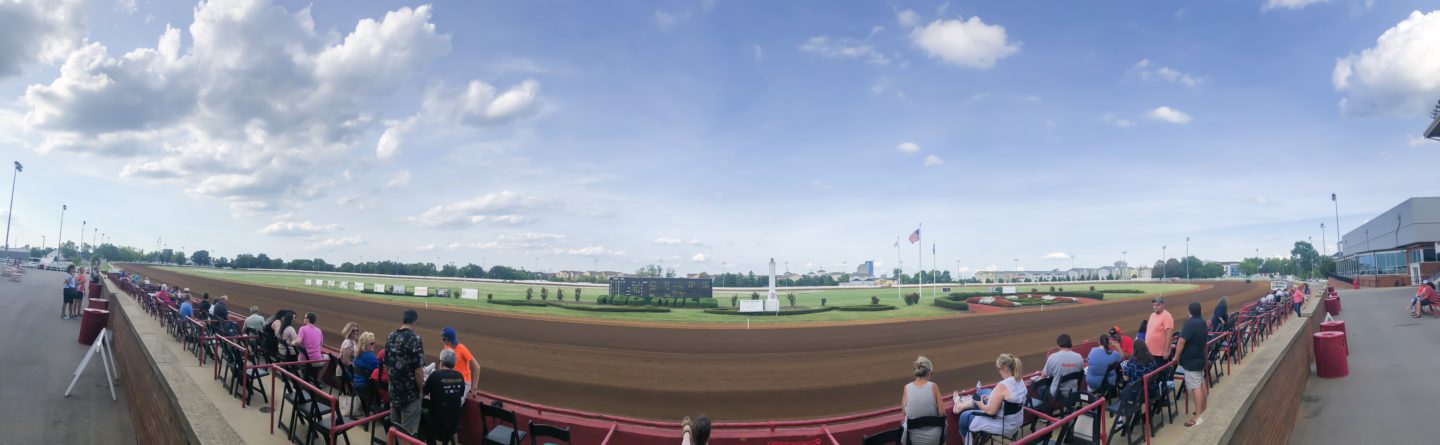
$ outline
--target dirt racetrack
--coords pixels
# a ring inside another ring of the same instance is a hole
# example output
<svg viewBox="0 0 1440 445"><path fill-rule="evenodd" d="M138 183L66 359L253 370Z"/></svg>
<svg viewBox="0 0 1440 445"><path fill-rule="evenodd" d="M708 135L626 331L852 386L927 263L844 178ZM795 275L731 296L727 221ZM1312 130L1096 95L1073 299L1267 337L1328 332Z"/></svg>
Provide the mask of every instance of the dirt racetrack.
<svg viewBox="0 0 1440 445"><path fill-rule="evenodd" d="M198 277L129 264L120 266L158 281L216 295L229 294L231 311L242 313L257 304L266 315L280 308L316 312L328 345L339 345L338 330L349 320L374 333L379 341L399 325L404 308L416 308L420 315L416 328L432 358L440 348L439 329L451 325L483 365L479 388L496 394L561 407L637 417L670 420L703 413L722 421L812 418L865 411L898 404L902 385L910 381L913 360L918 354L932 358L943 393L971 386L977 380L996 381L993 361L1000 352L1020 354L1026 372L1040 368L1042 357L1060 333L1070 333L1077 343L1097 336L1116 323L1131 336L1150 309L1148 298L1049 309L872 324L738 329L639 326L555 319L535 319L451 309L425 309L422 300L406 305L358 297L350 298ZM1205 283L1201 289L1166 297L1168 309L1180 325L1188 302L1201 301L1207 319L1220 295L1229 295L1231 311L1263 295L1269 282L1218 281Z"/></svg>

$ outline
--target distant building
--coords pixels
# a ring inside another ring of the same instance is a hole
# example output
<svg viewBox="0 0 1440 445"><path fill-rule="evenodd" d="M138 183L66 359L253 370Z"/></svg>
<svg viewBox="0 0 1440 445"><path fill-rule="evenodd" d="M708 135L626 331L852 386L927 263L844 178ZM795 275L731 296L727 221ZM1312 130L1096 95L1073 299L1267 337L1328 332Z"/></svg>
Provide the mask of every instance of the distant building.
<svg viewBox="0 0 1440 445"><path fill-rule="evenodd" d="M861 263L857 268L852 278L869 278L874 277L874 261L868 260Z"/></svg>
<svg viewBox="0 0 1440 445"><path fill-rule="evenodd" d="M1440 274L1440 264L1435 253L1440 245L1440 197L1416 197L1407 200L1373 218L1345 234L1340 245L1342 252L1336 264L1336 275L1359 280L1362 287L1407 286L1424 279L1432 278Z"/></svg>
<svg viewBox="0 0 1440 445"><path fill-rule="evenodd" d="M1105 266L1098 268L1072 268L1064 271L1057 269L1049 271L983 271L975 273L975 280L1004 283L1009 282L1072 281L1097 280L1118 280L1149 279L1151 268L1147 267L1130 267L1125 261L1117 261L1111 266Z"/></svg>

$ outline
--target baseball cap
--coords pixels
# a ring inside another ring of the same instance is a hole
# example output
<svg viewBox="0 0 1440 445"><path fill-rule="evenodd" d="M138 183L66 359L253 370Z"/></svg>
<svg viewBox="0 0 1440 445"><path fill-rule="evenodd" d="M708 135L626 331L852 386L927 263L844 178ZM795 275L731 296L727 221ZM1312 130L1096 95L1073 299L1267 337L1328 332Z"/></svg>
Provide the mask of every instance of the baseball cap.
<svg viewBox="0 0 1440 445"><path fill-rule="evenodd" d="M447 341L453 344L459 344L456 340L456 331L451 327L445 327L442 331L442 338Z"/></svg>
<svg viewBox="0 0 1440 445"><path fill-rule="evenodd" d="M1164 298L1158 296L1152 299L1152 303L1164 303Z"/></svg>
<svg viewBox="0 0 1440 445"><path fill-rule="evenodd" d="M190 290L188 287L183 289L184 292L190 292Z"/></svg>
<svg viewBox="0 0 1440 445"><path fill-rule="evenodd" d="M1117 325L1113 325L1109 332L1109 334L1113 335L1117 335L1121 333L1121 331L1118 325L1117 323Z"/></svg>

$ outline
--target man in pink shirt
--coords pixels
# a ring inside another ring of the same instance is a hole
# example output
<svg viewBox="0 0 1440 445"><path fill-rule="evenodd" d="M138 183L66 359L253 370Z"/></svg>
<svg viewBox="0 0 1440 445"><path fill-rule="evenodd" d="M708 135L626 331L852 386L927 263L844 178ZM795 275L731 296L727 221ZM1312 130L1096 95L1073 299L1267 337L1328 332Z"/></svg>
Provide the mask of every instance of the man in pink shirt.
<svg viewBox="0 0 1440 445"><path fill-rule="evenodd" d="M292 342L292 346L303 347L308 357L304 360L316 360L329 358L322 352L323 340L323 333L316 325L317 318L316 314L312 312L308 312L305 317L305 324L298 330L296 339ZM311 363L313 374L316 374L327 365L327 362Z"/></svg>
<svg viewBox="0 0 1440 445"><path fill-rule="evenodd" d="M1305 296L1302 289L1298 286L1293 289L1292 295L1293 297L1293 304L1295 312L1297 317L1301 316L1301 311Z"/></svg>
<svg viewBox="0 0 1440 445"><path fill-rule="evenodd" d="M1147 325L1145 342L1147 347L1153 356L1162 359L1168 356L1169 350L1171 333L1174 327L1174 320L1170 313L1165 309L1163 297L1157 297L1152 300L1152 307L1153 311L1149 318Z"/></svg>

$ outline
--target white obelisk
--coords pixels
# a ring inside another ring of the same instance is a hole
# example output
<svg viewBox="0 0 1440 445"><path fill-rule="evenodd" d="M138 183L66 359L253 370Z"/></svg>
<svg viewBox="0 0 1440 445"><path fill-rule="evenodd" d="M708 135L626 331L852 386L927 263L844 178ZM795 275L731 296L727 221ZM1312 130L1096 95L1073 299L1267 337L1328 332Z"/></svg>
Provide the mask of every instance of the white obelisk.
<svg viewBox="0 0 1440 445"><path fill-rule="evenodd" d="M777 315L779 310L778 297L776 289L776 263L772 256L769 262L769 283L768 300L775 305Z"/></svg>

